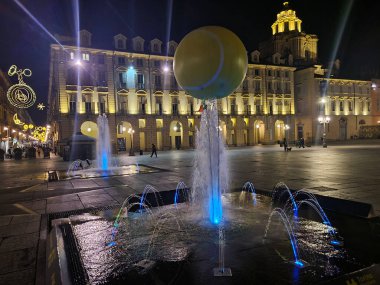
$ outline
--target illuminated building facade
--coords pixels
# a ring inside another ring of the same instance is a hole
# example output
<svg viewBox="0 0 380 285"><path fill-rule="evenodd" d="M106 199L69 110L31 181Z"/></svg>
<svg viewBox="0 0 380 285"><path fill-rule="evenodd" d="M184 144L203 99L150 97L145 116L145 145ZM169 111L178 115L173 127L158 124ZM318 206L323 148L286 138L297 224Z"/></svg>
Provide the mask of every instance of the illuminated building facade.
<svg viewBox="0 0 380 285"><path fill-rule="evenodd" d="M173 59L177 43L173 41L165 43L156 38L146 43L142 37L135 37L130 40L123 34L114 35L113 47L108 49L92 48L92 34L83 29L80 33L80 47L70 44L62 46L51 44L48 119L52 126L53 143L58 143L79 131L86 135L93 137L97 136L97 115L105 113L108 117L111 134L111 141L114 152L127 151L132 147L136 150L149 150L154 143L159 149L184 149L194 147L196 127L199 126L201 101L192 97L179 87L172 71ZM377 123L380 119L374 112L373 100L378 97L378 87L372 88L372 81L365 81L331 78L325 79L327 71L318 65L317 36L304 33L302 29L302 22L286 2L273 25L271 39L261 44L259 49L249 53L249 64L246 77L237 90L225 98L218 100L220 128L228 146L240 146L262 144L273 144L286 137L290 142L304 137L307 143L318 141L321 135L321 128L317 118L321 115L331 116L327 136L327 140L342 140L359 135L360 126ZM380 113L380 102L376 110ZM134 130L133 136L128 130Z"/></svg>
<svg viewBox="0 0 380 285"><path fill-rule="evenodd" d="M152 143L160 149L194 148L196 126L199 126L201 101L193 98L178 86L172 71L173 56L178 43L171 41L164 45L159 39L153 39L147 46L141 37L134 37L129 45L125 36L120 34L114 37L114 50L107 50L91 48L91 34L83 29L81 33L82 43L80 49L72 45L63 46L51 45L50 79L48 120L52 123L53 140L57 142L71 136L73 132L80 131L84 134L93 137L97 135L96 117L104 112L109 120L112 144L115 151L129 150L133 137L133 149L150 149ZM252 145L260 143L270 144L282 139L287 135L290 139L295 136L290 132L286 134L286 125L294 124L294 68L285 65L263 64L256 62L250 64L245 80L233 94L218 101L220 120L220 127L227 145L236 146ZM135 131L133 136L128 133L129 128ZM253 53L251 58L256 60L257 55Z"/></svg>

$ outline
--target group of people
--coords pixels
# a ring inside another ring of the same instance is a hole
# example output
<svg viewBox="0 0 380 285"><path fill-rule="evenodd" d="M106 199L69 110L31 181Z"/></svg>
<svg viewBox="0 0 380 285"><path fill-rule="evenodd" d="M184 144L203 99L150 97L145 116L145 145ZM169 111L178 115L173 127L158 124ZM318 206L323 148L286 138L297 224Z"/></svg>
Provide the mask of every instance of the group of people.
<svg viewBox="0 0 380 285"><path fill-rule="evenodd" d="M50 152L53 150L47 146L37 145L35 146L25 147L9 147L6 152L4 149L0 149L0 157L4 158L13 159L21 159L22 157L27 158L49 158L50 156ZM56 154L56 149L54 153Z"/></svg>
<svg viewBox="0 0 380 285"><path fill-rule="evenodd" d="M304 138L300 138L297 143L296 146L298 146L298 148L305 148L305 143ZM288 145L288 143L286 139L286 138L283 139L283 143L284 151L286 152L291 151L291 149Z"/></svg>

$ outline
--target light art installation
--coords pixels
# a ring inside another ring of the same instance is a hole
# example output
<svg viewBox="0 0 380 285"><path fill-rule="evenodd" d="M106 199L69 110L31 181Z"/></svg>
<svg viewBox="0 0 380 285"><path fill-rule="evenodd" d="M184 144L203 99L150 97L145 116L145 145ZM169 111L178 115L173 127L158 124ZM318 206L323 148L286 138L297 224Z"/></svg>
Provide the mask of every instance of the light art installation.
<svg viewBox="0 0 380 285"><path fill-rule="evenodd" d="M38 109L40 110L44 110L45 106L43 103L39 103L37 106Z"/></svg>
<svg viewBox="0 0 380 285"><path fill-rule="evenodd" d="M39 126L37 127L36 127L32 133L32 136L37 139L41 141L45 141L46 135L46 127Z"/></svg>
<svg viewBox="0 0 380 285"><path fill-rule="evenodd" d="M13 76L17 74L19 82L18 84L15 84L10 87L7 92L7 97L10 103L14 106L18 108L28 108L34 104L36 100L36 95L33 89L23 81L23 76L29 77L33 74L30 69L17 69L17 65L12 65L9 70L8 73L9 76Z"/></svg>
<svg viewBox="0 0 380 285"><path fill-rule="evenodd" d="M28 124L24 124L23 127L23 128L25 131L30 129L30 130L34 128L34 125L33 124L29 124L28 126Z"/></svg>
<svg viewBox="0 0 380 285"><path fill-rule="evenodd" d="M25 123L21 121L18 117L18 115L16 112L13 117L14 123L17 125L25 125Z"/></svg>

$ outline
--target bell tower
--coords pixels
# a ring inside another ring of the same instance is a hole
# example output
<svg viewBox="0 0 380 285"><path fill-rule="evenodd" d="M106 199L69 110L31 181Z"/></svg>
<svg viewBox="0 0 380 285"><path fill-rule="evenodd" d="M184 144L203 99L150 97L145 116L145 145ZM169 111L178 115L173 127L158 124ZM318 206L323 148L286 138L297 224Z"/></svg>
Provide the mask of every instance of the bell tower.
<svg viewBox="0 0 380 285"><path fill-rule="evenodd" d="M261 43L259 49L262 57L266 59L266 61L276 64L280 62L286 65L299 66L307 66L315 64L318 62L317 46L318 38L315 34L306 34L302 29L302 20L296 16L296 11L290 8L289 2L284 2L283 4L282 11L278 13L275 22L271 25L272 34L272 38L268 41ZM273 58L277 58L281 58L277 62L273 62Z"/></svg>

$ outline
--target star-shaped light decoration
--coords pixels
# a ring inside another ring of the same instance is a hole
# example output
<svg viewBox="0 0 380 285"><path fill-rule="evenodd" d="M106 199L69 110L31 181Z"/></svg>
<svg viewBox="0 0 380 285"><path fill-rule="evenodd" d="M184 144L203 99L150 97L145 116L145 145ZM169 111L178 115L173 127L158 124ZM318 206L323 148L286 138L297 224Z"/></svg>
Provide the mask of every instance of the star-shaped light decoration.
<svg viewBox="0 0 380 285"><path fill-rule="evenodd" d="M39 103L37 106L38 109L40 110L44 110L45 106L43 103Z"/></svg>

